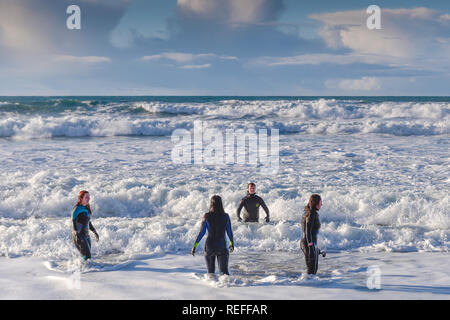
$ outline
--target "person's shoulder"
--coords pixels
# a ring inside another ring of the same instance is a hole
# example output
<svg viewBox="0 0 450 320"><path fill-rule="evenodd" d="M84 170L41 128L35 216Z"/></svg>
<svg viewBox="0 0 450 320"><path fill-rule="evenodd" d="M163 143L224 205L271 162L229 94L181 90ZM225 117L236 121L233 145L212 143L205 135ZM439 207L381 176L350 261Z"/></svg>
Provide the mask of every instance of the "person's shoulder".
<svg viewBox="0 0 450 320"><path fill-rule="evenodd" d="M81 213L85 213L89 214L89 212L86 206L81 205L77 205L74 210L74 212Z"/></svg>
<svg viewBox="0 0 450 320"><path fill-rule="evenodd" d="M205 214L204 212L203 219L206 220L211 216L211 213L210 212L206 212Z"/></svg>
<svg viewBox="0 0 450 320"><path fill-rule="evenodd" d="M83 209L84 207L80 205L77 205L73 208L72 213L72 218L77 218L75 217L79 215L79 214L83 212Z"/></svg>
<svg viewBox="0 0 450 320"><path fill-rule="evenodd" d="M224 212L221 218L222 219L227 223L231 223L231 219L229 214Z"/></svg>

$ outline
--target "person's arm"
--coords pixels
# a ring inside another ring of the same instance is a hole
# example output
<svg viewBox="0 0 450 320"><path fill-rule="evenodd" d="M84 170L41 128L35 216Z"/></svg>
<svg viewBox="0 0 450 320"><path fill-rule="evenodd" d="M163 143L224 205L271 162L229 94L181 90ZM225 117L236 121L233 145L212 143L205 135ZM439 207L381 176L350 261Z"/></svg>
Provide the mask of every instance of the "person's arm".
<svg viewBox="0 0 450 320"><path fill-rule="evenodd" d="M244 206L245 202L245 198L243 198L240 203L237 209L237 215L238 221L242 221L242 219L240 215L241 211Z"/></svg>
<svg viewBox="0 0 450 320"><path fill-rule="evenodd" d="M230 241L230 245L229 248L231 252L234 250L234 241L233 234L231 226L231 222L228 216L228 221L226 226L226 230L228 237Z"/></svg>
<svg viewBox="0 0 450 320"><path fill-rule="evenodd" d="M93 232L95 236L97 241L99 241L99 236L96 230L92 224L90 220L89 222L89 229Z"/></svg>
<svg viewBox="0 0 450 320"><path fill-rule="evenodd" d="M77 228L77 224L76 219L72 219L73 225L73 231L74 231L78 233L79 232Z"/></svg>
<svg viewBox="0 0 450 320"><path fill-rule="evenodd" d="M203 237L208 229L209 229L208 223L206 219L204 219L202 223L200 231L195 241L192 251L192 255L194 255L196 250L196 248Z"/></svg>
<svg viewBox="0 0 450 320"><path fill-rule="evenodd" d="M77 232L75 233L80 233L82 229L83 224L82 223L80 220L81 215L79 214L75 216L76 217L72 219L73 225L73 231Z"/></svg>
<svg viewBox="0 0 450 320"><path fill-rule="evenodd" d="M89 221L89 228L93 233L97 233L94 227L95 226L93 226L91 221Z"/></svg>
<svg viewBox="0 0 450 320"><path fill-rule="evenodd" d="M71 218L72 216L73 230L73 231L78 233L79 231L77 225L77 215L76 210L78 209L74 208L72 211Z"/></svg>
<svg viewBox="0 0 450 320"><path fill-rule="evenodd" d="M312 240L312 232L313 220L311 216L310 214L310 216L306 218L306 226L305 230L306 232L305 236L308 243L308 246L312 246L313 245Z"/></svg>
<svg viewBox="0 0 450 320"><path fill-rule="evenodd" d="M266 222L269 222L270 221L269 210L264 201L261 197L260 200L261 198L260 204L263 208L266 214Z"/></svg>

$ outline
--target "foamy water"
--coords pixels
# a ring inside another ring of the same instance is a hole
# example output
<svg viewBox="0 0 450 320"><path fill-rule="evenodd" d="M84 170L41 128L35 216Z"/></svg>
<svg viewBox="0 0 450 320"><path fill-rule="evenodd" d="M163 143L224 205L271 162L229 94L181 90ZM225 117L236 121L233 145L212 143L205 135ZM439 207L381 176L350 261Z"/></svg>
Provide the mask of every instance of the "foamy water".
<svg viewBox="0 0 450 320"><path fill-rule="evenodd" d="M207 209L210 196L219 193L223 198L226 210L232 217L236 246L247 252L299 251L302 209L311 193L321 193L324 205L320 213L322 227L319 237L320 246L332 251L358 250L365 251L448 251L450 243L449 186L450 155L449 150L449 102L423 98L397 101L361 99L218 99L214 101L193 97L171 101L140 98L49 98L2 98L0 109L0 255L14 256L31 255L59 259L70 259L78 255L70 240L70 212L79 190L90 190L94 214L93 223L99 232L101 241L93 245L93 255L119 254L127 257L151 253L173 253L188 252L199 230L201 217ZM194 120L202 120L207 127L220 129L280 129L280 167L277 175L263 176L258 167L250 165L182 165L171 162L172 143L169 135L177 128L192 130ZM249 181L256 181L258 194L264 198L271 212L271 224L245 224L236 222L235 211Z"/></svg>
<svg viewBox="0 0 450 320"><path fill-rule="evenodd" d="M206 120L209 126L222 129L244 129L266 127L279 129L281 134L350 134L379 133L397 136L432 135L448 134L450 126L450 108L448 102L386 101L372 101L324 99L310 100L220 100L212 102L190 102L128 101L110 98L111 101L72 100L52 99L37 101L32 100L4 102L0 105L0 137L12 137L29 139L38 138L67 137L143 136L160 136L169 135L177 128L190 129L194 120Z"/></svg>

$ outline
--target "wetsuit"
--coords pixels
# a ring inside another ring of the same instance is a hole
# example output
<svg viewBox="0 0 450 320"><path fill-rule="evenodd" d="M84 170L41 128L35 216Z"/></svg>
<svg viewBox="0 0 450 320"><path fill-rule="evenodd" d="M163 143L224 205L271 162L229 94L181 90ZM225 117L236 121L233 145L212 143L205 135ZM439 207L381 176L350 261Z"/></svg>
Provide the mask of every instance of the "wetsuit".
<svg viewBox="0 0 450 320"><path fill-rule="evenodd" d="M319 231L321 224L320 225L319 215L316 210L311 210L307 207L305 207L305 212L302 218L302 227L303 235L301 241L301 248L305 256L308 274L316 274L318 267L318 256L319 254L317 246L317 235ZM308 246L308 243L313 243L313 246Z"/></svg>
<svg viewBox="0 0 450 320"><path fill-rule="evenodd" d="M207 236L204 248L204 254L207 266L208 273L215 273L215 260L217 257L220 272L229 275L228 268L229 252L226 244L225 233L226 232L230 241L230 245L234 247L233 240L233 236L229 214L221 214L211 213L207 212L204 216L201 227L201 229L195 241L194 250L208 230L208 236Z"/></svg>
<svg viewBox="0 0 450 320"><path fill-rule="evenodd" d="M91 259L91 240L89 234L89 229L93 232L98 236L97 232L90 221L90 215L89 211L86 207L82 205L77 205L72 212L72 220L73 224L72 239L76 247L80 252L84 259L84 260Z"/></svg>
<svg viewBox="0 0 450 320"><path fill-rule="evenodd" d="M244 211L243 218L244 222L259 222L259 209L261 205L266 213L266 222L269 222L269 210L265 203L263 199L255 194L248 193L241 201L237 210L237 216L239 221L241 221L241 217L240 214L243 207Z"/></svg>

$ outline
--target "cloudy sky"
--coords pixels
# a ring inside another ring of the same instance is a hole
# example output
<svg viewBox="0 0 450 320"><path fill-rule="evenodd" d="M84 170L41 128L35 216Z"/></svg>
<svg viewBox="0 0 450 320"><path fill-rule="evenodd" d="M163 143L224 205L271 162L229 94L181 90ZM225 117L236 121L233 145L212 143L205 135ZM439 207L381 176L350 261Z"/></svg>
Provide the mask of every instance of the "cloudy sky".
<svg viewBox="0 0 450 320"><path fill-rule="evenodd" d="M353 0L339 1L329 0L35 0L0 0L0 95L450 95L450 0L377 0L373 1ZM69 30L66 26L67 6L77 4L81 9L81 30ZM381 30L370 30L367 26L367 7L374 4L381 8Z"/></svg>

